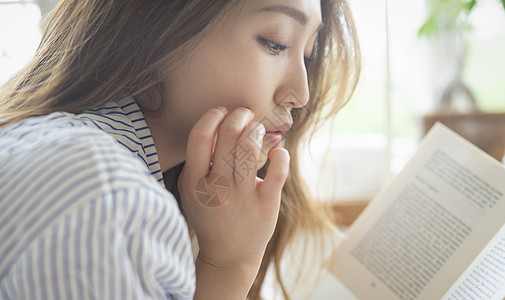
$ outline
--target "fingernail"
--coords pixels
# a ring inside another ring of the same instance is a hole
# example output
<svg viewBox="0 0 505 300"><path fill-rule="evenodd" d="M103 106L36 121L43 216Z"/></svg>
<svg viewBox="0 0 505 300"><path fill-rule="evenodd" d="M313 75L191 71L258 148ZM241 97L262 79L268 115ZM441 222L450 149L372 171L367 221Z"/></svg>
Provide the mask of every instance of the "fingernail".
<svg viewBox="0 0 505 300"><path fill-rule="evenodd" d="M223 106L221 106L217 107L217 108L226 113L227 112L227 108Z"/></svg>

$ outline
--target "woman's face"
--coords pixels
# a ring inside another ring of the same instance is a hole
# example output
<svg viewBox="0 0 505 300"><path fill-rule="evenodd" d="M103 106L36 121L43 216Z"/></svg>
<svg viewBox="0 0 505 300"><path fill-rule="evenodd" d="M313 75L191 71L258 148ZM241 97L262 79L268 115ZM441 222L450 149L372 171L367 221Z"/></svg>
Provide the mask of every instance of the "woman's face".
<svg viewBox="0 0 505 300"><path fill-rule="evenodd" d="M265 126L267 133L263 143L261 164L265 163L267 151L279 143L279 139L291 126L292 120L290 111L294 108L303 107L309 99L309 94L305 59L311 57L315 40L321 25L321 11L320 0L250 0L234 10L224 22L213 29L169 76L165 83L167 99L162 123L170 143L185 147L188 135L192 127L205 111L213 107L224 106L230 111L237 107L248 107L254 114L254 121L260 122Z"/></svg>

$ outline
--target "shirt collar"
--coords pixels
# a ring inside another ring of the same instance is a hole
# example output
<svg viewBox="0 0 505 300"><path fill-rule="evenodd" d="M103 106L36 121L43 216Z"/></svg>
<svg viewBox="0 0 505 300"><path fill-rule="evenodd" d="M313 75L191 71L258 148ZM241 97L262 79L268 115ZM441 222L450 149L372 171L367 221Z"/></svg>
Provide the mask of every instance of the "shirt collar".
<svg viewBox="0 0 505 300"><path fill-rule="evenodd" d="M103 130L112 135L117 141L131 152L145 164L149 171L156 179L160 184L164 185L163 181L163 177L160 166L157 153L152 136L151 132L145 120L142 112L132 96L128 96L116 101L106 103L100 107L87 112L100 117L104 119L108 126L101 126Z"/></svg>

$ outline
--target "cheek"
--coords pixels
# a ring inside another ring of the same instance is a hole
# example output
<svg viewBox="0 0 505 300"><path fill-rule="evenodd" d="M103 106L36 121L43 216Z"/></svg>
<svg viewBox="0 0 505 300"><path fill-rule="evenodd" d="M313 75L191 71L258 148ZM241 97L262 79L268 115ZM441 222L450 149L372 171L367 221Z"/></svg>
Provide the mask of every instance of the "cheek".
<svg viewBox="0 0 505 300"><path fill-rule="evenodd" d="M228 106L246 106L252 108L267 105L271 105L275 88L275 79L269 62L270 58L254 49L248 48L239 48L234 51L230 51L225 54L221 53L208 62L212 65L207 70L214 70L209 76L209 88L212 88L219 92L219 101L225 101Z"/></svg>
<svg viewBox="0 0 505 300"><path fill-rule="evenodd" d="M242 106L250 108L255 114L255 122L263 119L271 108L276 87L277 78L274 71L275 65L275 59L254 46L254 42L247 44L247 41L230 43L226 42L222 43L206 41L192 54L184 65L177 72L174 80L168 90L170 106L176 113L173 117L177 118L182 127L188 132L204 112L213 107L224 106L231 108Z"/></svg>

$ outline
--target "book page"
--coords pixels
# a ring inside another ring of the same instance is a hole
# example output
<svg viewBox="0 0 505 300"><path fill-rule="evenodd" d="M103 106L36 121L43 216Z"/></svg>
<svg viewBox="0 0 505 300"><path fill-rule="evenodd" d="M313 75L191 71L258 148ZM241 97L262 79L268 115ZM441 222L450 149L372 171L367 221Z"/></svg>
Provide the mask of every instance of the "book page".
<svg viewBox="0 0 505 300"><path fill-rule="evenodd" d="M503 226L499 232L480 254L477 258L446 294L442 299L449 300L476 299L505 299L505 226Z"/></svg>
<svg viewBox="0 0 505 300"><path fill-rule="evenodd" d="M441 124L437 124L428 134L420 145L419 149L403 170L386 189L382 190L350 228L347 237L336 251L332 273L360 299L440 299L483 249L505 222L505 168L498 162Z"/></svg>

